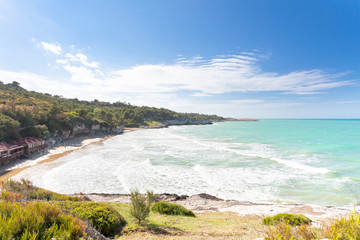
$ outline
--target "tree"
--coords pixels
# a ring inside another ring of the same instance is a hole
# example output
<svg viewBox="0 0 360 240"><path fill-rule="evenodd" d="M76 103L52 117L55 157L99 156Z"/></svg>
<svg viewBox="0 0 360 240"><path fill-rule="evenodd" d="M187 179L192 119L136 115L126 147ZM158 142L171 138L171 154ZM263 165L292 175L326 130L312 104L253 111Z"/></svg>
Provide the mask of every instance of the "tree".
<svg viewBox="0 0 360 240"><path fill-rule="evenodd" d="M10 84L15 87L20 87L20 83L16 81L14 81Z"/></svg>
<svg viewBox="0 0 360 240"><path fill-rule="evenodd" d="M139 224L143 221L149 216L150 210L152 204L155 200L155 196L154 196L153 192L147 191L147 196L145 197L141 196L141 195L138 190L133 190L135 191L131 191L131 199L130 197L131 203L131 215L135 218L136 218Z"/></svg>
<svg viewBox="0 0 360 240"><path fill-rule="evenodd" d="M19 122L4 114L0 113L0 142L3 141L8 141L17 137L20 124Z"/></svg>

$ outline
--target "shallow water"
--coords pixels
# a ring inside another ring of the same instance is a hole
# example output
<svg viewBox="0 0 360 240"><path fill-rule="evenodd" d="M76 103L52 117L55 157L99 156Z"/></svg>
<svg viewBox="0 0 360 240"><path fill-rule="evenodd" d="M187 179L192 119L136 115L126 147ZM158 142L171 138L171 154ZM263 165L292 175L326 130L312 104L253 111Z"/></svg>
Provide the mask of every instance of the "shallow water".
<svg viewBox="0 0 360 240"><path fill-rule="evenodd" d="M24 171L17 177L24 177L33 181L35 185L61 193L90 192L107 193L126 193L136 188L143 192L148 189L158 193L165 192L190 195L204 192L221 198L262 202L309 203L319 205L332 205L339 206L353 204L360 200L360 120L262 120L258 122L226 122L203 126L180 126L163 129L141 130L117 136L105 141L103 145L94 145L74 152L54 162L41 165Z"/></svg>

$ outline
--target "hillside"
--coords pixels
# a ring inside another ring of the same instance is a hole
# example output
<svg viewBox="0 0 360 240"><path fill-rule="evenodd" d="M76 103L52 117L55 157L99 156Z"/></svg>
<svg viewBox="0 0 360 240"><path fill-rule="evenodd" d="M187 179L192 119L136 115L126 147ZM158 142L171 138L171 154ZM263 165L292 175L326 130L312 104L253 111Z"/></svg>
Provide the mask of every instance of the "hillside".
<svg viewBox="0 0 360 240"><path fill-rule="evenodd" d="M8 141L26 136L41 137L52 136L56 135L60 136L66 132L73 132L77 128L85 128L90 129L95 126L99 129L106 131L112 131L120 126L129 127L151 126L152 127L168 125L207 123L214 121L222 121L226 119L215 115L207 115L190 113L178 113L167 109L142 106L134 106L129 103L119 101L114 103L104 102L96 100L90 101L63 98L62 96L53 95L46 93L41 93L24 89L16 82L9 84L5 84L0 81L0 141Z"/></svg>

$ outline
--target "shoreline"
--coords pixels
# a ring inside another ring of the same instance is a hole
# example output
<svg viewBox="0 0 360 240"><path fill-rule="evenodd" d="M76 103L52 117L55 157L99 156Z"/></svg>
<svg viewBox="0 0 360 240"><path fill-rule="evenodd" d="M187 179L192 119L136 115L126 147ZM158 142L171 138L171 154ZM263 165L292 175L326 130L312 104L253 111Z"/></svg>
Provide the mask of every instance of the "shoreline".
<svg viewBox="0 0 360 240"><path fill-rule="evenodd" d="M234 212L240 216L272 216L278 213L288 213L303 214L309 217L317 224L321 221L327 218L337 218L342 217L355 210L360 211L360 205L339 206L321 206L310 204L301 204L271 203L230 200L224 200L208 194L202 193L190 196L165 193L160 194L155 194L162 200L182 205L187 208L198 213L205 212ZM92 137L82 136L74 138L69 141L64 141L61 145L51 149L47 149L29 158L17 160L11 164L0 167L0 181L4 181L13 177L25 170L34 166L54 161L63 157L77 150L85 148L93 144L101 144L108 139L118 135L111 134ZM88 193L85 193L92 201L101 202L130 203L130 194L124 194ZM125 128L123 134L139 130L145 128ZM67 194L70 195L77 195L75 194Z"/></svg>
<svg viewBox="0 0 360 240"><path fill-rule="evenodd" d="M196 194L191 196L166 193L159 194L155 194L159 201L164 201L179 204L197 213L212 212L233 212L241 216L258 216L262 217L273 216L279 213L304 214L312 220L314 225L320 224L324 219L344 217L354 210L360 211L360 205L352 205L339 207L335 206L321 206L310 204L288 204L284 203L280 204L274 203L257 203L248 201L228 200L223 199L204 193ZM95 193L82 193L82 196L86 196L91 200L97 202L112 202L117 203L130 204L130 194L117 194ZM77 194L70 194L70 196L80 196Z"/></svg>
<svg viewBox="0 0 360 240"><path fill-rule="evenodd" d="M360 205L351 205L339 207L335 206L320 206L312 204L305 204L297 203L299 204L273 203L257 203L248 201L228 200L223 199L204 193L197 194L189 196L185 195L180 195L173 193L162 193L160 194L155 194L159 201L164 201L179 204L191 210L200 214L206 212L233 212L241 216L257 216L264 217L273 216L279 213L285 213L302 214L308 217L313 221L313 225L317 225L326 219L330 219L344 217L354 210L360 211ZM130 204L130 194L119 194L97 193L82 193L82 196L86 196L91 200L95 202L109 202ZM80 196L77 194L70 194L70 196Z"/></svg>
<svg viewBox="0 0 360 240"><path fill-rule="evenodd" d="M0 167L0 182L5 181L14 177L23 171L34 166L54 161L67 155L73 152L84 148L90 145L95 144L100 144L110 138L119 135L117 134L109 134L105 135L101 135L92 137L80 136L63 142L58 146L51 148L46 148L40 151L32 156L28 158L22 159L18 159L15 161ZM130 131L134 131L137 129L133 129Z"/></svg>

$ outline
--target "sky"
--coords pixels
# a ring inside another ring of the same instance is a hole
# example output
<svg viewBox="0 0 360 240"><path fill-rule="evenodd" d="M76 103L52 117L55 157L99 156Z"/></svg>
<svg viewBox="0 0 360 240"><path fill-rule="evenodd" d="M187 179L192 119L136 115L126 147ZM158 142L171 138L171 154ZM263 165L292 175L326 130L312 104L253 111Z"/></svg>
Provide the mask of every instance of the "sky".
<svg viewBox="0 0 360 240"><path fill-rule="evenodd" d="M72 98L117 102L129 102L134 105L162 107L181 112L194 112L220 115L225 117L282 118L360 118L360 0L277 0L273 1L263 0L108 0L104 1L84 0L0 0L0 81L7 83L16 81L26 89Z"/></svg>

